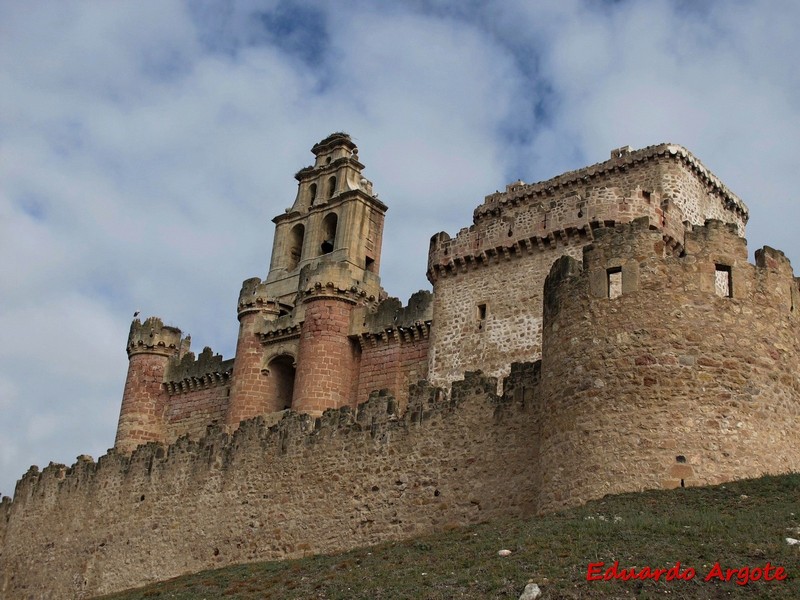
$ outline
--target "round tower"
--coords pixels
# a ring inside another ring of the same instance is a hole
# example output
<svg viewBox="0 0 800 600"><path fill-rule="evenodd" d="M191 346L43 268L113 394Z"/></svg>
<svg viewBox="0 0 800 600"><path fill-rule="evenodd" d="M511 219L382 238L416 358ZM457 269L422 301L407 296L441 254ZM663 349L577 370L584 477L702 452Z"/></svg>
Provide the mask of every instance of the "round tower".
<svg viewBox="0 0 800 600"><path fill-rule="evenodd" d="M756 265L747 262L747 248L735 225L712 220L685 232L685 251L672 252L663 234L644 218L596 231L593 243L584 249L582 264L566 256L555 262L545 282L542 372L542 419L539 460L541 479L539 509L545 512L615 493L640 489L714 484L735 479L797 470L800 465L795 433L800 427L800 340L798 336L797 283L787 258L769 247L756 252Z"/></svg>
<svg viewBox="0 0 800 600"><path fill-rule="evenodd" d="M239 330L233 372L231 392L225 420L227 425L235 427L242 421L259 415L279 410L284 407L279 405L273 383L264 369L263 362L264 349L259 338L259 333L264 323L278 317L281 309L277 301L266 297L267 291L259 278L251 278L244 282L239 296L238 309Z"/></svg>
<svg viewBox="0 0 800 600"><path fill-rule="evenodd" d="M359 346L348 337L352 310L356 305L358 294L353 294L348 288L342 289L331 281L324 284L315 280L303 302L305 315L300 337L297 365L297 371L292 404L293 410L319 417L327 408L338 408L348 405L355 405L359 354Z"/></svg>
<svg viewBox="0 0 800 600"><path fill-rule="evenodd" d="M164 434L163 411L167 396L163 388L164 376L170 359L181 354L182 346L188 339L184 341L178 328L167 326L158 317L150 317L142 323L137 318L132 322L127 345L129 362L114 449L129 454L139 445L154 441L163 442L165 438Z"/></svg>

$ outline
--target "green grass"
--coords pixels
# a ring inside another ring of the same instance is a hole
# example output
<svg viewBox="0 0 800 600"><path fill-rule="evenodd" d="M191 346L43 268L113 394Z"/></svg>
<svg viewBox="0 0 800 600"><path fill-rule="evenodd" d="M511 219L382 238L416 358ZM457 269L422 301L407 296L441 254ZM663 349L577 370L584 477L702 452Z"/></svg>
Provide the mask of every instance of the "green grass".
<svg viewBox="0 0 800 600"><path fill-rule="evenodd" d="M330 556L317 556L299 560L246 564L192 574L138 589L102 597L107 600L172 599L176 600L257 599L455 599L509 598L517 600L529 579L541 585L544 600L587 598L800 598L800 546L788 546L785 537L800 538L800 474L735 482L712 487L656 491L608 497L568 511L531 519L506 519L401 542L388 543ZM603 561L609 565L618 560L621 568L669 568L679 560L684 567L693 567L698 573L692 581L586 581L588 563ZM732 581L702 581L717 560L723 568L763 567L766 562L785 568L789 576L784 581L754 582L741 586ZM504 548L513 551L509 557L499 557L497 551Z"/></svg>

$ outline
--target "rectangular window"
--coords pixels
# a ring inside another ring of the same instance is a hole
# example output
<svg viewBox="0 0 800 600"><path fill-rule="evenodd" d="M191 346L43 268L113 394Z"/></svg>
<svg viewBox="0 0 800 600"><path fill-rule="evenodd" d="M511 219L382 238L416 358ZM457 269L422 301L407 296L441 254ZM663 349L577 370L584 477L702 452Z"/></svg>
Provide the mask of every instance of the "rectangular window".
<svg viewBox="0 0 800 600"><path fill-rule="evenodd" d="M621 267L607 269L607 279L608 299L614 299L622 295L622 271Z"/></svg>
<svg viewBox="0 0 800 600"><path fill-rule="evenodd" d="M477 305L477 310L478 330L483 330L484 326L487 315L487 304L482 303Z"/></svg>
<svg viewBox="0 0 800 600"><path fill-rule="evenodd" d="M732 280L731 267L726 265L721 265L717 264L715 272L715 291L718 296L725 297L732 297Z"/></svg>

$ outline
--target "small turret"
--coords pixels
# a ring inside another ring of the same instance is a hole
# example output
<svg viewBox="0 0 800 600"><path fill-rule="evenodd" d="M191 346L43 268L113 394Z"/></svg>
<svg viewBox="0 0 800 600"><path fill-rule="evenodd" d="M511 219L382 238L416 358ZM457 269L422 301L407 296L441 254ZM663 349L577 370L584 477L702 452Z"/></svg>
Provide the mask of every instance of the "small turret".
<svg viewBox="0 0 800 600"><path fill-rule="evenodd" d="M164 376L171 357L182 357L189 349L189 337L182 338L181 330L175 327L167 326L157 317L151 317L142 322L138 318L132 322L127 345L129 363L115 444L115 449L127 453L132 452L138 445L153 441L164 441L163 412L166 399L166 392L163 388Z"/></svg>

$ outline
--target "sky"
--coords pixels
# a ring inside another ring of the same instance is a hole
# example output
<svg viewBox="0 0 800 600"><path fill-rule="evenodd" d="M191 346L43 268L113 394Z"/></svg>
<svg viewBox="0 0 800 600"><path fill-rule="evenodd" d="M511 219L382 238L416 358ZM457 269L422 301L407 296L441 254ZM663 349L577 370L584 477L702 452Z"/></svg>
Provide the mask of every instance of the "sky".
<svg viewBox="0 0 800 600"><path fill-rule="evenodd" d="M781 249L800 266L800 238L792 231L800 219L796 179L800 169L800 73L796 26L800 21L800 4L791 0L717 1L444 0L384 2L156 0L89 2L0 0L0 492L12 496L16 480L33 464L72 463L79 454L98 457L113 445L127 365L125 345L133 312L157 316L191 334L195 353L205 346L232 358L237 334L236 303L242 280L267 274L274 228L271 219L293 203L297 187L293 174L314 160L309 148L334 131L347 131L357 143L365 174L388 207L380 275L388 293L405 301L417 289L431 289L425 277L428 240L437 231L455 234L472 223L472 211L489 194L518 179L534 182L607 159L612 148L672 142L685 146L746 202L752 212L747 234L751 253L765 244Z"/></svg>

